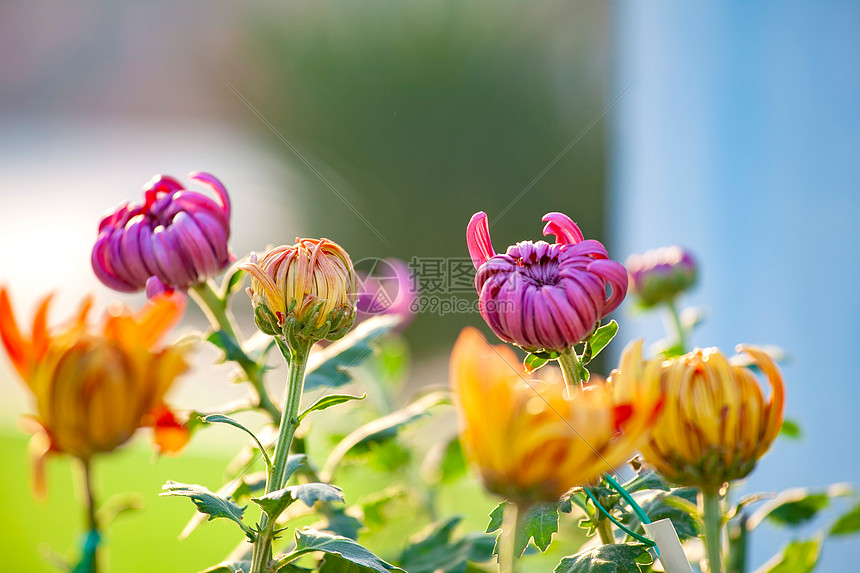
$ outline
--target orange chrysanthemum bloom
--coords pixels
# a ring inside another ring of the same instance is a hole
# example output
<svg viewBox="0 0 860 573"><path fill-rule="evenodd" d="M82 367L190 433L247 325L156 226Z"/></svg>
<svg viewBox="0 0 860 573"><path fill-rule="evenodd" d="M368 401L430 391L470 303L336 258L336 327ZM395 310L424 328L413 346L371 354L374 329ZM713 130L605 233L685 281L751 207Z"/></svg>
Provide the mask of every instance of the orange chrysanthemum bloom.
<svg viewBox="0 0 860 573"><path fill-rule="evenodd" d="M780 430L783 421L784 387L782 376L774 361L762 350L752 346L738 346L738 352L745 352L766 378L772 389L767 399L752 369L729 360L715 348L699 349L685 355L667 360L642 360L641 342L629 345L623 354L620 370L614 371L611 378L619 387L644 386L661 389L664 397L664 408L648 439L640 448L645 460L669 480L680 485L694 485L710 491L717 491L726 483L747 476L770 447Z"/></svg>
<svg viewBox="0 0 860 573"><path fill-rule="evenodd" d="M450 368L451 385L460 422L461 438L466 453L477 469L487 489L513 501L529 504L557 499L572 487L593 482L631 457L651 424L658 409L658 392L647 392L645 385L622 396L610 383L595 382L585 386L568 399L560 376L544 376L541 381L528 374L509 346L490 346L477 330L468 328L461 333L452 352Z"/></svg>
<svg viewBox="0 0 860 573"><path fill-rule="evenodd" d="M113 450L124 443L144 424L154 425L156 432L155 440L165 451L178 451L187 442L188 432L178 437L176 418L165 413L164 396L178 375L187 369L184 346L157 347L163 336L181 317L185 303L175 298L160 297L135 314L120 305L111 307L100 330L94 330L86 323L92 300L85 299L75 320L57 331L48 330L46 318L51 296L46 297L38 307L29 339L22 334L15 319L6 288L0 290L0 337L14 367L34 396L36 409L35 421L42 427L41 438L48 437L40 456L50 452L66 453L86 461L96 454Z"/></svg>

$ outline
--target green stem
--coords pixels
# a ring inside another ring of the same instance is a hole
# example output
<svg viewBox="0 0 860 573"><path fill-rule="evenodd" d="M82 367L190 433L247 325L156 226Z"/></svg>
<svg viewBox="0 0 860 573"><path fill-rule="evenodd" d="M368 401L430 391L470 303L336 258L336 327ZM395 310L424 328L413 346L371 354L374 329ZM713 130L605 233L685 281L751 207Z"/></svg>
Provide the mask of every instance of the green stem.
<svg viewBox="0 0 860 573"><path fill-rule="evenodd" d="M599 514L599 510L595 510L598 515L594 516L597 520L597 531L601 540L604 545L614 544L616 541L610 520Z"/></svg>
<svg viewBox="0 0 860 573"><path fill-rule="evenodd" d="M289 360L289 377L287 383L283 414L281 418L278 438L272 463L272 469L268 476L266 487L266 494L282 489L285 485L287 462L295 432L298 426L298 416L302 393L306 365L312 342L306 342L301 347L289 348L280 339L276 339L281 350ZM261 515L261 527L253 548L251 569L250 573L264 573L269 571L272 560L272 541L274 537L275 520L270 521L265 513Z"/></svg>
<svg viewBox="0 0 860 573"><path fill-rule="evenodd" d="M686 333L681 321L679 312L675 303L675 298L667 302L666 305L669 311L678 339L678 344L682 352L686 352L687 347L686 338Z"/></svg>
<svg viewBox="0 0 860 573"><path fill-rule="evenodd" d="M503 523L499 541L499 573L517 573L519 561L516 553L516 544L523 518L528 508L515 503L508 503L504 509Z"/></svg>
<svg viewBox="0 0 860 573"><path fill-rule="evenodd" d="M702 503L705 535L705 543L709 569L709 573L722 573L721 544L721 528L722 522L721 503L721 497L717 490L703 490L700 495L700 499Z"/></svg>
<svg viewBox="0 0 860 573"><path fill-rule="evenodd" d="M96 510L96 503L93 488L91 468L91 462L87 459L81 459L83 490L86 520L88 531L87 541L84 546L84 551L83 562L88 562L90 566L88 573L97 573L98 569L98 553L97 549L98 545L91 545L91 537L94 535L97 540L100 533ZM87 554L90 550L92 554Z"/></svg>
<svg viewBox="0 0 860 573"><path fill-rule="evenodd" d="M233 340L237 346L241 346L241 341L238 329L227 307L227 301L218 294L212 280L193 286L188 293L208 319L212 328L223 332ZM251 362L246 363L236 362L242 369L247 379L255 389L257 406L268 414L274 423L280 423L281 413L270 397L263 382L261 369Z"/></svg>
<svg viewBox="0 0 860 573"><path fill-rule="evenodd" d="M581 383L587 380L585 376L585 369L580 362L574 348L568 348L560 353L557 360L562 371L563 376L568 397L572 396L575 389L580 387Z"/></svg>

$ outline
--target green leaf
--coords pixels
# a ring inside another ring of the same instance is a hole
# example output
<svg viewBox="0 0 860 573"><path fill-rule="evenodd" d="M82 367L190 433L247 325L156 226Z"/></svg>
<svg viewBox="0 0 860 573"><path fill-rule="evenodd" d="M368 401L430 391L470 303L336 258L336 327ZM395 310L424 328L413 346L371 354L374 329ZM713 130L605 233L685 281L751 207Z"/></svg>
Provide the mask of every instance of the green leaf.
<svg viewBox="0 0 860 573"><path fill-rule="evenodd" d="M843 535L852 534L860 531L860 502L850 510L838 518L829 531L830 535Z"/></svg>
<svg viewBox="0 0 860 573"><path fill-rule="evenodd" d="M224 562L199 572L201 573L249 573L251 569L251 561L231 561L229 562Z"/></svg>
<svg viewBox="0 0 860 573"><path fill-rule="evenodd" d="M400 321L391 315L378 315L363 322L341 339L333 343L321 351L311 353L308 362L304 385L304 391L308 391L318 388L326 388L337 387L347 384L351 380L346 371L350 368L360 364L372 356L375 343Z"/></svg>
<svg viewBox="0 0 860 573"><path fill-rule="evenodd" d="M813 571L819 559L821 548L821 538L804 541L793 541L785 547L781 554L776 556L756 571L756 573L809 573Z"/></svg>
<svg viewBox="0 0 860 573"><path fill-rule="evenodd" d="M670 485L658 473L652 470L641 470L638 475L623 485L627 492L632 494L640 491L653 490L670 491Z"/></svg>
<svg viewBox="0 0 860 573"><path fill-rule="evenodd" d="M289 454L286 464L284 481L289 480L295 472L299 468L306 463L307 456L304 454Z"/></svg>
<svg viewBox="0 0 860 573"><path fill-rule="evenodd" d="M190 498L200 512L208 515L209 521L219 518L227 518L240 526L248 538L253 541L255 537L255 532L241 521L245 508L228 499L222 497L199 485L193 484L185 484L169 481L162 488L161 496L181 496Z"/></svg>
<svg viewBox="0 0 860 573"><path fill-rule="evenodd" d="M332 554L330 553L325 555L319 568L318 573L364 573L375 570L353 563L345 559L338 554ZM279 568L278 573L282 572Z"/></svg>
<svg viewBox="0 0 860 573"><path fill-rule="evenodd" d="M698 510L695 503L697 493L696 488L679 488L669 491L658 491L651 493L646 493L636 498L637 502L652 522L666 518L670 519L676 530L681 541L697 537L701 529L701 524ZM637 533L644 534L644 530L638 518L632 513L627 513L622 516L622 522Z"/></svg>
<svg viewBox="0 0 860 573"><path fill-rule="evenodd" d="M615 320L611 320L608 324L604 325L597 329L587 342L585 353L589 361L596 357L610 342L614 338L618 331L618 324Z"/></svg>
<svg viewBox="0 0 860 573"><path fill-rule="evenodd" d="M577 490L566 494L562 497L559 503L558 510L563 513L572 513L574 504L575 505L580 508L583 512L587 514L589 513L588 504L588 499L582 490Z"/></svg>
<svg viewBox="0 0 860 573"><path fill-rule="evenodd" d="M525 358L523 362L526 372L530 373L537 370L549 362L548 358L539 356L533 353L528 353Z"/></svg>
<svg viewBox="0 0 860 573"><path fill-rule="evenodd" d="M794 440L800 440L803 436L802 429L797 421L785 418L781 427L780 435L786 438Z"/></svg>
<svg viewBox="0 0 860 573"><path fill-rule="evenodd" d="M402 552L400 563L404 569L412 573L464 573L469 562L483 562L491 559L495 541L493 537L477 533L471 533L452 541L452 532L463 518L456 516L444 521L433 524L411 540L411 545Z"/></svg>
<svg viewBox="0 0 860 573"><path fill-rule="evenodd" d="M639 573L644 570L638 564L646 565L652 562L646 545L635 543L604 545L563 558L554 570L554 573Z"/></svg>
<svg viewBox="0 0 860 573"><path fill-rule="evenodd" d="M333 406L354 400L363 400L368 396L365 392L362 396L357 396L346 394L332 394L321 397L298 416L298 420L299 422L305 418L311 411L323 410Z"/></svg>
<svg viewBox="0 0 860 573"><path fill-rule="evenodd" d="M346 560L379 573L388 573L392 571L404 571L386 562L355 541L346 537L332 535L309 528L296 531L296 546L293 552L282 558L283 563L288 563L304 554L316 551L339 555Z"/></svg>
<svg viewBox="0 0 860 573"><path fill-rule="evenodd" d="M402 486L390 486L380 491L370 494L361 505L365 521L369 527L375 527L384 526L387 522L386 508L396 500L406 498L407 496L407 490Z"/></svg>
<svg viewBox="0 0 860 573"><path fill-rule="evenodd" d="M271 461L265 448L255 434L235 419L221 414L211 414L206 416L202 420L206 423L220 423L229 425L237 428L248 434L257 444L268 469L272 467Z"/></svg>
<svg viewBox="0 0 860 573"><path fill-rule="evenodd" d="M827 507L831 498L849 495L854 492L852 486L845 484L834 484L823 491L813 492L806 488L793 488L782 491L773 499L764 504L753 513L748 521L748 529L753 531L765 518L775 524L786 526L796 526L807 522L815 517L819 512Z"/></svg>
<svg viewBox="0 0 860 573"><path fill-rule="evenodd" d="M438 441L430 448L421 466L421 474L429 484L434 485L453 482L467 474L467 465L458 436L454 435L451 439Z"/></svg>
<svg viewBox="0 0 860 573"><path fill-rule="evenodd" d="M238 500L244 497L250 497L254 492L261 491L265 488L266 480L266 472L259 472L235 479L229 482L217 490L216 495L223 498ZM205 523L207 515L199 512L193 515L180 534L179 539L186 539L200 524Z"/></svg>
<svg viewBox="0 0 860 573"><path fill-rule="evenodd" d="M285 488L269 493L257 498L252 498L252 501L262 508L271 519L277 519L285 509L295 501L300 500L311 509L316 501L344 501L343 493L341 489L334 485L321 483L306 483Z"/></svg>
<svg viewBox="0 0 860 573"><path fill-rule="evenodd" d="M243 281L244 281L245 273L242 269L234 266L229 274L224 279L222 283L222 290L225 299L227 298L232 294L241 289Z"/></svg>
<svg viewBox="0 0 860 573"><path fill-rule="evenodd" d="M343 459L353 448L386 441L396 436L400 428L414 421L427 415L430 408L443 403L450 403L449 393L440 391L425 395L411 404L399 410L361 426L340 441L330 454L320 475L323 481L332 481L334 472Z"/></svg>
<svg viewBox="0 0 860 573"><path fill-rule="evenodd" d="M558 531L558 503L538 503L531 506L525 513L522 519L522 524L516 540L515 553L518 557L522 555L529 543L533 538L535 545L544 553L552 541L552 535ZM485 533L491 533L502 528L503 516L507 502L502 502L490 514L490 521Z"/></svg>
<svg viewBox="0 0 860 573"><path fill-rule="evenodd" d="M221 360L221 362L231 361L239 363L244 368L252 368L256 367L256 363L248 356L245 353L235 340L228 334L222 330L215 330L207 336L206 340L224 351L224 356Z"/></svg>

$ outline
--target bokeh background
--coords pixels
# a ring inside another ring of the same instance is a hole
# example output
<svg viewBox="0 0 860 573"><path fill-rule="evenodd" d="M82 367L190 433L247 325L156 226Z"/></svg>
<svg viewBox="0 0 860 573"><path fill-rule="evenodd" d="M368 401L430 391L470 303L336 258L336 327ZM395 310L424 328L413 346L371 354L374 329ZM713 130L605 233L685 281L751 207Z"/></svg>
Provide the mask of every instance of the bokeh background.
<svg viewBox="0 0 860 573"><path fill-rule="evenodd" d="M155 173L212 172L226 183L234 202L232 249L240 255L301 236L328 236L345 246L356 261L365 257L465 258L464 227L473 212L487 211L496 248L539 235L543 213L558 210L573 216L588 237L602 239L615 258L666 244L682 244L697 253L702 267L701 285L686 302L707 307L709 318L693 342L730 350L738 342L774 344L787 348L788 415L804 426L802 442L779 442L745 486L750 490L860 481L860 424L855 356L860 336L860 304L852 289L860 277L859 195L860 5L849 3L764 3L751 8L743 3L534 2L425 0L403 3L362 0L354 2L264 2L245 7L231 2L78 3L51 1L0 4L0 281L11 286L18 311L26 314L46 291L56 290L55 319L86 292L139 304L142 297L118 296L98 284L90 272L89 253L102 211L136 195ZM110 543L116 571L192 571L223 557L233 538L229 526L214 522L182 543L175 538L191 511L183 504L154 497L164 479L217 483L228 453L222 433L213 441L197 437L184 458L151 460L145 443L136 443L105 464L103 492L142 491L148 510L119 522ZM1 535L14 571L50 571L40 558L48 546L61 553L72 547L79 524L68 463L52 463L50 498L35 507L29 493L26 442L15 421L31 407L7 360L0 362L0 451L5 462L0 482ZM461 326L482 324L477 314L424 312L410 326L411 388L447 380L447 352ZM223 369L203 369L216 355L202 349L198 374L188 377L172 400L182 406L206 407L240 394ZM621 307L621 339L662 337L659 317L637 315ZM820 571L834 572L860 557L857 541L827 542ZM764 529L754 534L753 566L761 563L794 533ZM202 326L202 318L189 313L185 329Z"/></svg>

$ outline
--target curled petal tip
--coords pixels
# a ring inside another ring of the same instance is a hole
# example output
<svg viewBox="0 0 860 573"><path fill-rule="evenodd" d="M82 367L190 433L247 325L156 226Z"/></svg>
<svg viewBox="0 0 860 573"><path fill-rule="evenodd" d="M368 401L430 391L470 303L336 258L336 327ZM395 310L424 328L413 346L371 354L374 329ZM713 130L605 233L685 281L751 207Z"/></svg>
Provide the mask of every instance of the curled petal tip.
<svg viewBox="0 0 860 573"><path fill-rule="evenodd" d="M467 244L473 264L477 269L495 255L491 242L489 231L487 215L483 212L477 212L471 218L467 228L466 236Z"/></svg>
<svg viewBox="0 0 860 573"><path fill-rule="evenodd" d="M546 214L542 219L546 224L543 230L543 236L554 235L558 244L576 244L584 240L584 236L578 226L565 214L558 212L552 212Z"/></svg>

